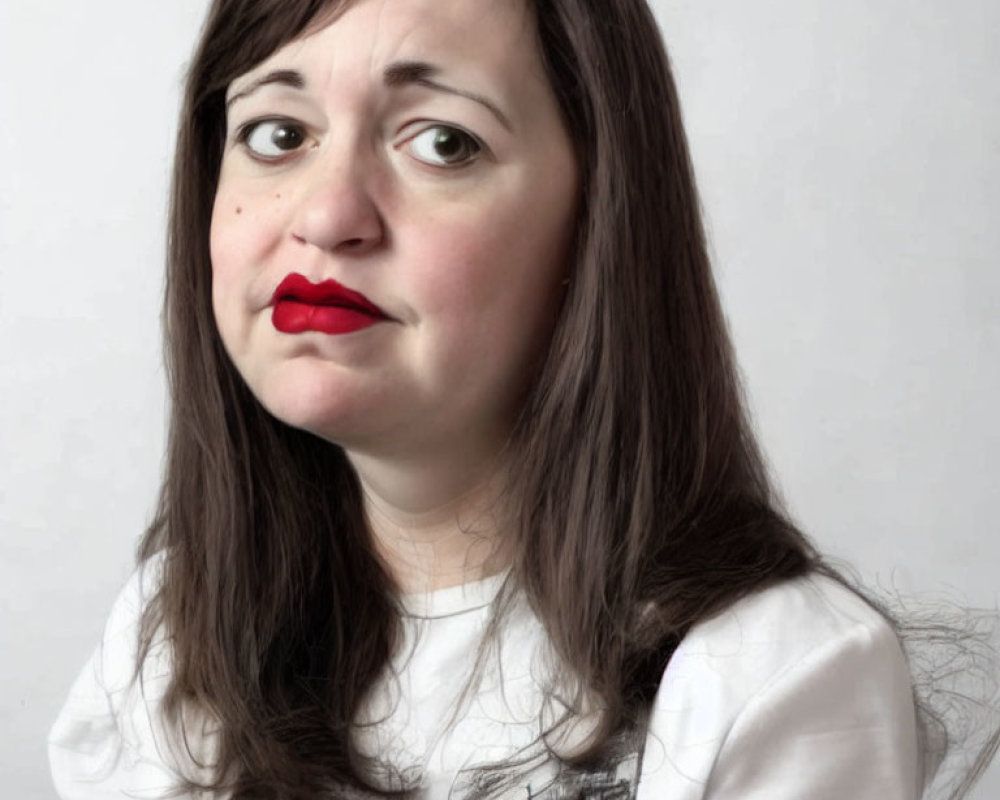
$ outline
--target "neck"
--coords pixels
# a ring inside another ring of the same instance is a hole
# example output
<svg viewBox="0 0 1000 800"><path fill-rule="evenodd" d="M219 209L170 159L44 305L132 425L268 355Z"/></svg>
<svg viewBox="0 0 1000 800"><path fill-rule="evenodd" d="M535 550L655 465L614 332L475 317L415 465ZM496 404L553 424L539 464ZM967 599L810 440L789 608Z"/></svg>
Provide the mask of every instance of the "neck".
<svg viewBox="0 0 1000 800"><path fill-rule="evenodd" d="M481 579L502 570L507 562L503 535L508 526L508 505L504 496L506 472L494 462L474 468L472 464L461 464L458 469L443 470L427 464L409 465L376 461L354 454L349 455L363 486L365 511L376 549L404 593L421 593Z"/></svg>

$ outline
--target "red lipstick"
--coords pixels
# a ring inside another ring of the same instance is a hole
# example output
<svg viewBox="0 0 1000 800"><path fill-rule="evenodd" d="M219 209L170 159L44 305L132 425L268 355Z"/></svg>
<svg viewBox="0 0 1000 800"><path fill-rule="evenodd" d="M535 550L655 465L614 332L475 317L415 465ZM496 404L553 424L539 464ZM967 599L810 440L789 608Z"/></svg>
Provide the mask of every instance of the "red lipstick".
<svg viewBox="0 0 1000 800"><path fill-rule="evenodd" d="M333 280L326 280L316 285L300 274L292 272L279 284L272 298L272 323L279 332L294 334L309 331L316 331L333 335L349 333L368 327L389 318L381 309L360 293L349 289Z"/></svg>

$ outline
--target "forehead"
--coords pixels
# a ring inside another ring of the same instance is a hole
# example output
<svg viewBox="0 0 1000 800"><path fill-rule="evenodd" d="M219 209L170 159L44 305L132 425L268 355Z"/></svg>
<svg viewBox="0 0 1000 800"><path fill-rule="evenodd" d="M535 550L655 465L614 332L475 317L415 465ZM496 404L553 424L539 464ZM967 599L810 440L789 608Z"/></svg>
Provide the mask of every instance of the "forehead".
<svg viewBox="0 0 1000 800"><path fill-rule="evenodd" d="M430 59L445 68L455 66L474 79L479 72L494 79L507 77L514 84L526 78L545 80L538 52L534 15L526 0L349 0L321 13L303 35L285 45L233 83L294 61L296 66L334 72L368 66L373 74L392 61L411 59Z"/></svg>

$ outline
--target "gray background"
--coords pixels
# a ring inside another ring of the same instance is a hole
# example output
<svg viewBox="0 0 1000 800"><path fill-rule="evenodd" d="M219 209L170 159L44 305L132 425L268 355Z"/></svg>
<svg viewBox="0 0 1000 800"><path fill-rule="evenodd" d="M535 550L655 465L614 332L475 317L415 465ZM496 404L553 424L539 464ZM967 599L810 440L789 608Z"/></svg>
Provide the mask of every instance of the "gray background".
<svg viewBox="0 0 1000 800"><path fill-rule="evenodd" d="M866 580L992 607L998 602L1000 471L997 460L1000 332L1000 4L993 0L699 0L659 0L656 8L674 59L719 276L760 433L791 509L824 550L851 561ZM158 326L166 189L180 82L205 6L204 0L140 3L130 0L7 2L0 5L0 588L4 611L0 625L0 771L4 797L50 798L44 736L74 676L98 640L108 606L131 569L133 546L153 507L164 442L164 402ZM994 766L974 797L1000 797L1000 765Z"/></svg>

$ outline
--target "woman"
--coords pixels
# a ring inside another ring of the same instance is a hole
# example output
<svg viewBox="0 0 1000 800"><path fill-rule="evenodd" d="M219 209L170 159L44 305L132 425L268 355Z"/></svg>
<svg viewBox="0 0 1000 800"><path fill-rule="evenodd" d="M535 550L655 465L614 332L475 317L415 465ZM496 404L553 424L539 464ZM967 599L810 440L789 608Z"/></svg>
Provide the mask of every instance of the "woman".
<svg viewBox="0 0 1000 800"><path fill-rule="evenodd" d="M140 548L142 567L116 604L100 649L79 679L50 739L53 770L62 797L134 796L342 797L381 792L433 798L915 798L920 786L916 725L905 659L886 620L825 573L822 562L777 507L746 419L725 326L712 280L677 100L654 21L643 2L440 0L216 0L188 79L176 162L166 311L173 417L160 509Z"/></svg>

